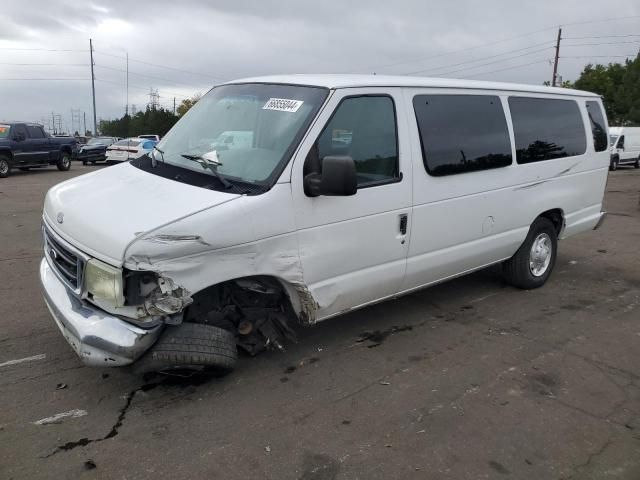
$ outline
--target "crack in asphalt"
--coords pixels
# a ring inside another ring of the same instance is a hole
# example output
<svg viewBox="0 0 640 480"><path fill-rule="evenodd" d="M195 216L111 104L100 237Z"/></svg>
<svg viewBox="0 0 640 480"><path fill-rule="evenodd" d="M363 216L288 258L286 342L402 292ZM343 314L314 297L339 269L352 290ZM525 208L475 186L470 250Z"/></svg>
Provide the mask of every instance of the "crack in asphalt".
<svg viewBox="0 0 640 480"><path fill-rule="evenodd" d="M135 397L138 392L145 392L153 389L162 384L164 382L158 382L143 385L128 393L125 398L125 404L121 409L116 421L106 435L100 438L90 439L86 437L57 446L52 452L42 457L43 458L49 458L61 452L69 451L79 447L83 447L93 443L98 443L115 437L119 434L119 430L122 426L128 411Z"/></svg>

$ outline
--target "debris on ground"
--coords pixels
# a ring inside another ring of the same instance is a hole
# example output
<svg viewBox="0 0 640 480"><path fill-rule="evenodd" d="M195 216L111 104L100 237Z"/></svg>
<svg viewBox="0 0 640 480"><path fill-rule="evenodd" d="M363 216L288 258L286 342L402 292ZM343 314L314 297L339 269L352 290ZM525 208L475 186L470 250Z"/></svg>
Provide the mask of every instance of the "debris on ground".
<svg viewBox="0 0 640 480"><path fill-rule="evenodd" d="M84 462L84 468L87 470L92 470L96 468L97 468L97 466L93 460L88 460Z"/></svg>
<svg viewBox="0 0 640 480"><path fill-rule="evenodd" d="M56 386L56 390L60 390L68 388L68 385L65 383L58 383Z"/></svg>

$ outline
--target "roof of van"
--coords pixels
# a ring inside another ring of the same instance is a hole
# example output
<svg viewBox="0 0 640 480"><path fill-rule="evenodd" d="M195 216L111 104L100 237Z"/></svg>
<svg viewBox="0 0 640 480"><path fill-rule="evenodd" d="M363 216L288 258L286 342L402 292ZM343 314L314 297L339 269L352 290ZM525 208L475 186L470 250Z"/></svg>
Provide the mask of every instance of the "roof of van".
<svg viewBox="0 0 640 480"><path fill-rule="evenodd" d="M288 74L247 78L234 80L225 83L276 83L333 88L380 87L419 87L442 88L480 89L526 92L595 97L600 97L594 93L572 89L522 84L469 80L404 76L347 74Z"/></svg>

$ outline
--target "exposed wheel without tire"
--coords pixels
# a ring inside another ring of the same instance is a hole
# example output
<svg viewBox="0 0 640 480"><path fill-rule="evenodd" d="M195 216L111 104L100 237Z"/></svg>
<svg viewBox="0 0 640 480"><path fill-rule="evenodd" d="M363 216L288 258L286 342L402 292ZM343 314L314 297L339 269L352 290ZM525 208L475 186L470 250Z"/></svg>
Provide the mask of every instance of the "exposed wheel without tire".
<svg viewBox="0 0 640 480"><path fill-rule="evenodd" d="M134 372L139 374L152 373L152 372L182 375L186 375L203 372L221 375L227 374L234 369L237 359L236 339L234 333L215 326L192 323L185 323L175 326L167 326L161 337L148 352L133 365Z"/></svg>
<svg viewBox="0 0 640 480"><path fill-rule="evenodd" d="M557 234L555 225L548 219L544 217L539 217L533 223L524 242L515 254L503 264L503 271L506 281L512 285L524 289L531 289L540 287L547 281L553 269L556 260L557 250Z"/></svg>
<svg viewBox="0 0 640 480"><path fill-rule="evenodd" d="M5 156L0 156L0 178L6 178L10 173L11 168L9 160L9 158Z"/></svg>
<svg viewBox="0 0 640 480"><path fill-rule="evenodd" d="M60 159L55 163L59 171L67 171L70 169L71 163L71 156L67 153L62 152Z"/></svg>

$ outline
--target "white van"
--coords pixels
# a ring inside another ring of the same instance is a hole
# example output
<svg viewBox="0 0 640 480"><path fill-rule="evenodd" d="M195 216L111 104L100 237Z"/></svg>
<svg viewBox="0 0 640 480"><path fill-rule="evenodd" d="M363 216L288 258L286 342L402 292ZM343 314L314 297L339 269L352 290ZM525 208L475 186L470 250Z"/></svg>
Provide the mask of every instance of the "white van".
<svg viewBox="0 0 640 480"><path fill-rule="evenodd" d="M266 347L282 348L294 323L310 324L502 262L508 282L525 289L543 286L555 266L557 240L598 227L603 218L602 205L609 162L607 124L600 97L589 92L524 85L425 78L337 75L291 75L238 80L213 88L164 137L152 154L115 167L80 176L53 187L46 196L43 219L45 256L39 268L45 299L58 326L83 361L89 365L120 366L136 362L139 371L213 368L230 371L236 360L237 346L253 355ZM227 150L211 150L211 140L226 132L251 132L251 143Z"/></svg>
<svg viewBox="0 0 640 480"><path fill-rule="evenodd" d="M640 127L609 127L610 143L610 151L611 155L610 162L610 170L617 170L619 165L632 164L636 168L640 168Z"/></svg>

